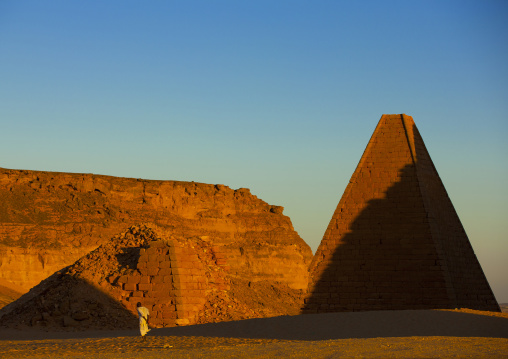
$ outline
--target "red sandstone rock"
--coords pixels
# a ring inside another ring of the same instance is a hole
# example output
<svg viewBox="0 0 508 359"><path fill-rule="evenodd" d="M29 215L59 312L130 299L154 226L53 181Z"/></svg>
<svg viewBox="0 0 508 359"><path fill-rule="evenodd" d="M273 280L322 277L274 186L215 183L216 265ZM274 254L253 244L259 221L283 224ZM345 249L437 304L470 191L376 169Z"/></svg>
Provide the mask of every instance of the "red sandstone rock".
<svg viewBox="0 0 508 359"><path fill-rule="evenodd" d="M283 207L269 205L250 193L248 189L233 190L223 185L211 185L191 182L155 181L95 175L0 169L0 278L13 283L27 290L56 271L72 263L116 234L136 223L151 222L178 235L201 237L203 241L213 241L212 245L219 245L223 252L216 259L218 266L230 266L230 271L240 278L250 281L265 280L276 280L297 289L305 289L308 281L308 265L312 258L312 251L293 229L290 219L282 214Z"/></svg>
<svg viewBox="0 0 508 359"><path fill-rule="evenodd" d="M411 117L404 115L383 115L334 213L321 243L311 264L309 296L306 300L304 312L322 312L397 309L466 308L482 310L499 311L499 307L475 255L465 232L414 123Z"/></svg>
<svg viewBox="0 0 508 359"><path fill-rule="evenodd" d="M17 299L23 294L24 290L11 283L6 281L2 279L0 279L0 309L4 306Z"/></svg>

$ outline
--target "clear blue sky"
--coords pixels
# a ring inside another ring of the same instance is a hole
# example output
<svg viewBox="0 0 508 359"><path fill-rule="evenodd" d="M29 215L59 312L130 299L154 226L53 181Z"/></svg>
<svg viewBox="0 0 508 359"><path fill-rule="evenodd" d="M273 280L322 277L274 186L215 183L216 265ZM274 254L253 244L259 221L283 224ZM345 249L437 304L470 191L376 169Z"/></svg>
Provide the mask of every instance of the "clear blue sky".
<svg viewBox="0 0 508 359"><path fill-rule="evenodd" d="M0 2L0 167L53 171L81 172L150 179L193 181L250 188L252 193L271 204L282 205L302 238L315 249L382 113L404 113L413 116L499 302L508 302L508 140L508 2L504 1L219 1L4 1Z"/></svg>

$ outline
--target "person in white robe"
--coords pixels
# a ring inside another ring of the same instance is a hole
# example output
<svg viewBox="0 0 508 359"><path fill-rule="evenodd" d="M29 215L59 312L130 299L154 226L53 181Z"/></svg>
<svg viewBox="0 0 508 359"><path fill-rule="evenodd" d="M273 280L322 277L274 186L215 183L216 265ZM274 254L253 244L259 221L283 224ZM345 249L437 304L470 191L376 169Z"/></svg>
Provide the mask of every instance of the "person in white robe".
<svg viewBox="0 0 508 359"><path fill-rule="evenodd" d="M140 302L138 302L137 305L137 310L139 317L139 323L141 336L143 337L143 340L147 340L145 336L150 330L148 326L148 323L149 311L145 306L144 308Z"/></svg>

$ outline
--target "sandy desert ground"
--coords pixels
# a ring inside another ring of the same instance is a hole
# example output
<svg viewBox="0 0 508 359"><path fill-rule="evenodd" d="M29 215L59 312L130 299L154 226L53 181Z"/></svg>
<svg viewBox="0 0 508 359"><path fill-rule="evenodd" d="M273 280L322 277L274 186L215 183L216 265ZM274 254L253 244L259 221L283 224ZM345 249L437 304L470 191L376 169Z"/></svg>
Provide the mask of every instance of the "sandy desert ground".
<svg viewBox="0 0 508 359"><path fill-rule="evenodd" d="M409 310L405 311L392 311L316 314L289 316L160 329L153 329L145 342L139 337L137 331L53 332L24 328L0 330L0 358L215 358L239 358L248 357L267 358L280 357L303 358L431 358L508 358L508 314L466 310L454 311L426 310Z"/></svg>

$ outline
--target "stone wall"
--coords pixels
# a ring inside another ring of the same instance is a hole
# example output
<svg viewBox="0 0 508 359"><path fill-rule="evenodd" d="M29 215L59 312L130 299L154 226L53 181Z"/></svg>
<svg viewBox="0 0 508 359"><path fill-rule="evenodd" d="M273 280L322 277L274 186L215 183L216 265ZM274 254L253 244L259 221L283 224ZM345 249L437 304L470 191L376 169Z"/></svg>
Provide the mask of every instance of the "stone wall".
<svg viewBox="0 0 508 359"><path fill-rule="evenodd" d="M229 290L230 286L224 268L228 268L223 254L218 246L211 247L213 260L212 267L215 271L210 269L210 260L207 267L198 256L195 249L181 244L175 241L159 241L150 243L148 248L141 248L136 271L118 277L113 276L108 279L113 284L119 284L122 291L120 300L125 307L135 313L138 301L150 310L150 324L156 327L195 324L198 315L204 308L209 293L214 291Z"/></svg>

